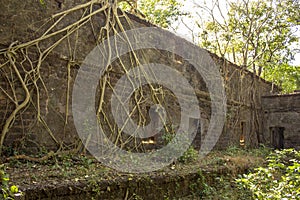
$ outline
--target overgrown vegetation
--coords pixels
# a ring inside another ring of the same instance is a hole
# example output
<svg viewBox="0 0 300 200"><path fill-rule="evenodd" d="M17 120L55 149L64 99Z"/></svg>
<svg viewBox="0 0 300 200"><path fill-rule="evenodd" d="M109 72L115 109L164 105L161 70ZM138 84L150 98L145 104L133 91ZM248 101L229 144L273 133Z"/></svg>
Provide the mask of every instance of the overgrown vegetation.
<svg viewBox="0 0 300 200"><path fill-rule="evenodd" d="M253 199L257 199L261 200L268 199L280 200L285 199L300 199L300 152L293 149L286 149L281 151L277 150L268 156L267 159L268 163L266 167L262 166L256 169L252 172L244 175L238 179L237 178L237 183L242 187L246 189L251 191Z"/></svg>
<svg viewBox="0 0 300 200"><path fill-rule="evenodd" d="M207 166L224 166L228 165L227 158L228 160L227 154L231 156L229 159L238 161L237 157L242 156L246 157L250 160L252 155L257 157L262 156L266 159L266 162L255 163L255 168L250 168L248 173L242 175L226 174L214 175L210 181L207 177L203 176L203 172L200 172L201 175L198 180L201 184L201 188L194 187L195 183L191 184L191 190L193 191L193 195L182 199L220 199L225 200L256 199L263 200L268 199L277 200L300 199L300 152L293 149L278 150L272 151L270 149L262 147L262 148L250 150L243 150L236 147L231 147L221 153L225 157L215 156L219 153L214 151L213 159L204 164ZM237 162L235 166L243 163Z"/></svg>
<svg viewBox="0 0 300 200"><path fill-rule="evenodd" d="M197 174L195 181L186 182L191 193L191 196L182 199L244 199L251 199L251 191L245 188L240 187L234 180L240 174L245 173L245 170L250 170L264 165L264 158L269 154L270 149L263 147L256 149L244 149L232 146L223 151L212 151L205 159L189 161L187 159L183 162L177 162L170 165L161 170L155 172L140 174L133 174L121 173L104 166L92 157L69 154L64 154L56 155L42 162L38 162L23 160L11 160L6 165L12 181L22 189L32 186L32 185L43 188L49 185L59 182L63 185L73 183L75 187L73 190L76 190L76 184L81 183L85 183L81 190L96 197L105 193L107 195L115 190L114 186L109 184L115 183L122 184L126 183L126 186L136 187L137 182L141 181L145 183L150 187L154 187L165 195L165 199L174 199L167 190L156 187L154 183L155 177L167 176L168 178L173 177L184 177L190 174ZM142 194L132 189L128 189L127 199L133 199L137 198L142 199ZM177 185L170 190L180 190L183 183L175 181L182 181L182 179L174 180ZM72 184L68 186L72 187Z"/></svg>
<svg viewBox="0 0 300 200"><path fill-rule="evenodd" d="M71 154L61 155L57 155L40 163L26 161L10 160L10 167L14 166L13 181L23 184L25 179L28 184L48 184L44 180L51 183L53 178L55 182L61 180L71 181L75 183L86 181L87 185L84 191L92 191L96 197L103 194L103 192L110 192L111 186L104 189L99 187L99 182L104 181L115 181L119 178L126 181L149 180L149 185L153 184L150 177L163 175L196 173L199 177L193 182L189 182L190 196L180 199L220 199L224 200L255 199L299 199L300 191L300 152L293 149L279 150L274 151L263 146L257 149L246 149L234 146L230 146L226 150L220 151L213 151L205 158L201 160L189 159L185 158L195 154L186 153L181 157L182 161L180 161L159 171L147 174L136 175L120 173L105 167L98 163L94 158L85 156L75 156ZM14 186L8 187L8 174L1 170L2 175L2 188L7 194L11 195L19 189ZM128 199L143 198L138 194L128 192ZM34 172L34 176L28 177L24 174L18 173L18 169L22 170L26 169L28 175ZM166 192L165 199L173 199ZM181 187L178 184L177 189ZM192 148L192 152L196 151Z"/></svg>
<svg viewBox="0 0 300 200"><path fill-rule="evenodd" d="M21 195L21 193L19 193L19 190L17 186L15 185L10 185L9 182L9 176L6 172L5 170L5 166L3 164L1 165L0 166L0 176L1 186L0 199L3 200L13 200L15 195L16 194Z"/></svg>
<svg viewBox="0 0 300 200"><path fill-rule="evenodd" d="M262 146L256 149L246 149L235 146L229 146L226 150L220 151L215 151L211 152L209 156L201 162L201 171L199 171L198 185L201 185L201 187L195 187L196 183L191 183L191 190L193 195L186 197L181 200L196 199L204 199L202 200L210 199L235 200L248 199L252 199L252 194L250 190L240 187L238 183L235 182L235 178L237 178L239 174L243 174L245 171L251 170L259 166L264 165L264 158L270 155L271 149ZM213 170L213 172L205 173L206 171L210 171ZM212 176L207 174L212 173Z"/></svg>

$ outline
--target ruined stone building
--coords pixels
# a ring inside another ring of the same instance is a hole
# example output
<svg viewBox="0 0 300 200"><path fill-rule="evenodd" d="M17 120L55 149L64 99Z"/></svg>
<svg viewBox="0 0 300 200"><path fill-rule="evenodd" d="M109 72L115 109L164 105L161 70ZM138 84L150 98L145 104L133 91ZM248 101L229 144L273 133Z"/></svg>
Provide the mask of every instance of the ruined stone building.
<svg viewBox="0 0 300 200"><path fill-rule="evenodd" d="M277 95L263 96L262 101L262 105L264 112L264 119L263 123L265 139L265 143L273 147L282 149L283 148L293 148L300 149L300 93L296 91L295 93L282 95Z"/></svg>
<svg viewBox="0 0 300 200"><path fill-rule="evenodd" d="M50 150L82 148L74 123L72 112L72 90L76 76L85 58L99 43L99 38L107 36L104 27L108 19L102 5L94 5L92 9L83 6L71 12L58 15L54 14L81 4L80 0L67 1L59 4L54 1L48 1L46 8L36 1L27 0L21 1L17 0L7 1L1 0L0 15L0 75L0 126L5 153L10 154L11 150L22 152L36 152L46 149ZM280 127L284 127L285 133L291 130L287 125L288 121L293 119L293 114L285 118L277 125L272 119L274 115L269 114L270 110L279 109L280 113L290 109L290 105L278 107L280 97L268 97L279 90L276 86L256 76L249 71L213 54L209 53L222 75L226 94L226 121L215 148L225 148L231 145L240 145L253 146L270 139L264 134L270 130L281 133ZM139 57L140 63L157 63L169 66L178 71L193 87L201 109L198 131L194 142L195 146L201 146L201 142L206 135L211 119L211 100L206 83L190 62L171 52L155 49L137 50L135 56ZM110 98L118 79L128 70L137 65L134 57L130 53L112 62L111 66L99 83L96 94L96 102L102 101L99 113L99 119L104 131L114 133L119 130L113 121L113 116L110 110ZM158 84L154 84L155 90L146 85L136 94L136 98L141 100L138 111L133 112L134 122L145 124L149 123L149 110L152 105L153 91L164 91L163 93L157 92L157 99L164 103L170 127L176 129L180 119L180 109L177 98L167 89ZM153 27L153 25L135 16L118 12L120 21L112 17L111 29L117 32L142 27ZM299 134L299 130L292 131L290 136L285 136L285 146L293 145L294 138ZM170 33L170 44L188 43L183 39ZM299 102L299 95L285 97L287 102ZM139 146L144 140L132 140L128 143ZM267 129L262 125L263 117L267 117ZM117 136L111 136L120 146ZM153 138L154 142L159 143L159 139ZM12 54L6 54L10 48ZM261 105L261 96L265 96ZM132 105L136 101L132 98ZM87 125L86 132L90 131Z"/></svg>

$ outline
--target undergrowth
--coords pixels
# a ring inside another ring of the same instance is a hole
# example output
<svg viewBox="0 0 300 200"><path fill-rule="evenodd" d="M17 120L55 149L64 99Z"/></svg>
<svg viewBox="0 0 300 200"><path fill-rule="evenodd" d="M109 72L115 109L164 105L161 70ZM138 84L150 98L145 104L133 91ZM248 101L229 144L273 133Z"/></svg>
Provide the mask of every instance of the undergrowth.
<svg viewBox="0 0 300 200"><path fill-rule="evenodd" d="M86 156L62 155L56 155L49 160L41 163L27 162L26 163L18 161L18 167L14 169L12 174L10 174L15 185L25 180L33 181L37 184L44 184L43 180L51 181L51 177L56 179L53 181L66 180L76 182L86 181L89 185L87 189L92 187L94 194L102 194L103 191L98 186L100 180L113 180L117 177L123 177L127 180L134 181L140 178L149 179L150 183L154 175L181 174L197 173L197 179L192 182L188 182L191 195L184 198L175 198L178 199L220 199L224 200L271 199L299 199L300 189L300 155L299 151L290 149L279 151L272 151L270 148L263 147L256 149L245 149L237 147L230 147L223 151L212 151L206 158L194 161L178 162L159 171L147 174L136 175L132 174L123 174L105 167L98 163L94 158ZM30 178L18 173L18 169L22 170L27 169ZM135 194L129 193L127 197L132 199L137 198L139 194ZM6 192L10 193L10 187L6 186ZM165 199L175 199L167 195ZM15 165L17 161L11 161ZM34 173L39 171L40 173ZM111 188L105 189L110 190Z"/></svg>
<svg viewBox="0 0 300 200"><path fill-rule="evenodd" d="M19 192L19 188L15 185L10 185L9 182L9 176L6 172L5 170L5 166L3 164L1 165L0 166L0 188L1 186L0 199L3 200L13 200L16 194L16 196L19 196L23 194Z"/></svg>
<svg viewBox="0 0 300 200"><path fill-rule="evenodd" d="M247 174L242 175L239 179L236 180L240 187L251 191L253 199L257 199L261 200L268 199L281 200L296 199L300 199L300 152L293 149L285 149L283 150L277 150L269 155L267 158L268 165L264 167L257 167L254 171Z"/></svg>

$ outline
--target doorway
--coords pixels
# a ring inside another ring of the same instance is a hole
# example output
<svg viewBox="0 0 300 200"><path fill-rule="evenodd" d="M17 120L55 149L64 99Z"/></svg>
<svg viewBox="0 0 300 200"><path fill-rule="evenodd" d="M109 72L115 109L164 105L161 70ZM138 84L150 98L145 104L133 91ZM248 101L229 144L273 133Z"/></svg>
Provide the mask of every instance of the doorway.
<svg viewBox="0 0 300 200"><path fill-rule="evenodd" d="M285 128L283 127L270 127L271 137L271 144L273 148L278 149L283 149L284 147L284 132Z"/></svg>
<svg viewBox="0 0 300 200"><path fill-rule="evenodd" d="M240 125L241 127L240 138L239 143L240 141L240 146L243 147L245 146L245 140L246 126L246 122L244 121L242 121Z"/></svg>

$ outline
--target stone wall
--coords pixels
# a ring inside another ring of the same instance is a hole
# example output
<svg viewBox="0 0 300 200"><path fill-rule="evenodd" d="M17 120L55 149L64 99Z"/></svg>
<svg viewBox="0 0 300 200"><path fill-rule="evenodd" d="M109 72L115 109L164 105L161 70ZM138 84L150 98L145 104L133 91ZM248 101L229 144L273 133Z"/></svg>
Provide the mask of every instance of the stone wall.
<svg viewBox="0 0 300 200"><path fill-rule="evenodd" d="M213 59L220 69L223 74L227 99L227 119L222 136L218 144L219 147L226 147L232 145L239 145L242 143L247 146L255 146L262 140L263 136L262 124L261 123L262 119L261 96L279 92L279 88L277 86L258 77L249 71L211 53Z"/></svg>
<svg viewBox="0 0 300 200"><path fill-rule="evenodd" d="M292 94L281 95L267 96L262 97L262 104L264 112L264 130L265 140L266 144L276 148L295 148L300 149L300 93L296 93Z"/></svg>
<svg viewBox="0 0 300 200"><path fill-rule="evenodd" d="M22 76L28 83L31 95L30 103L18 113L11 124L4 143L8 150L14 150L32 152L41 151L46 148L48 150L56 150L60 148L75 148L80 142L73 121L71 99L74 81L80 65L88 54L97 45L97 37L95 33L99 33L105 22L103 12L91 17L91 22L86 24L59 43L44 57L40 69L41 78L34 82L25 75L30 73L30 69L38 63L40 53L48 48L66 35L66 31L38 42L25 49L29 56L24 58L24 50L16 52L16 59L21 64L17 66ZM262 117L260 102L260 95L270 95L274 90L273 85L255 76L250 72L211 53L212 58L219 67L224 79L227 101L227 120L216 148L224 148L230 145L240 145L240 140L245 140L245 145L256 145L259 136L263 133L261 124L254 123L256 115L260 121ZM0 0L0 17L1 24L0 35L0 47L6 49L13 42L25 43L43 35L53 22L50 15L82 3L78 0L66 1L61 4L50 0L45 8L37 1L27 0L21 1L17 0L11 1ZM201 145L201 140L206 134L210 120L211 110L211 103L207 87L201 76L189 62L169 52L149 49L136 53L141 62L149 63L153 62L171 66L182 74L194 88L198 99L201 115L200 126L196 138L195 145ZM0 90L0 125L1 131L7 120L15 108L17 103L24 101L24 91L15 73L5 58L5 54L0 54L1 64L5 64L1 67L0 86L4 90ZM178 102L167 88L163 88L165 94L163 102L169 115L169 123L174 123L175 130L180 118ZM116 127L109 127L106 120L112 120L113 116L110 111L110 96L113 90L107 86L105 93L103 112L107 115L99 115L106 131L114 133ZM57 31L81 18L86 14L84 10L79 10L62 19L51 32ZM147 22L129 14L130 24L124 17L120 17L125 30L139 27L154 26ZM124 73L120 65L120 61L116 60L108 74L112 87ZM148 118L149 107L152 105L148 87L144 100L141 111L146 116L145 123L149 123ZM129 69L133 67L130 61L132 55L127 55L121 59ZM98 102L103 86L101 82L98 88L96 97ZM175 40L179 44L185 40L179 37ZM94 10L100 9L102 5L94 6ZM138 113L135 113L134 117L138 117Z"/></svg>

